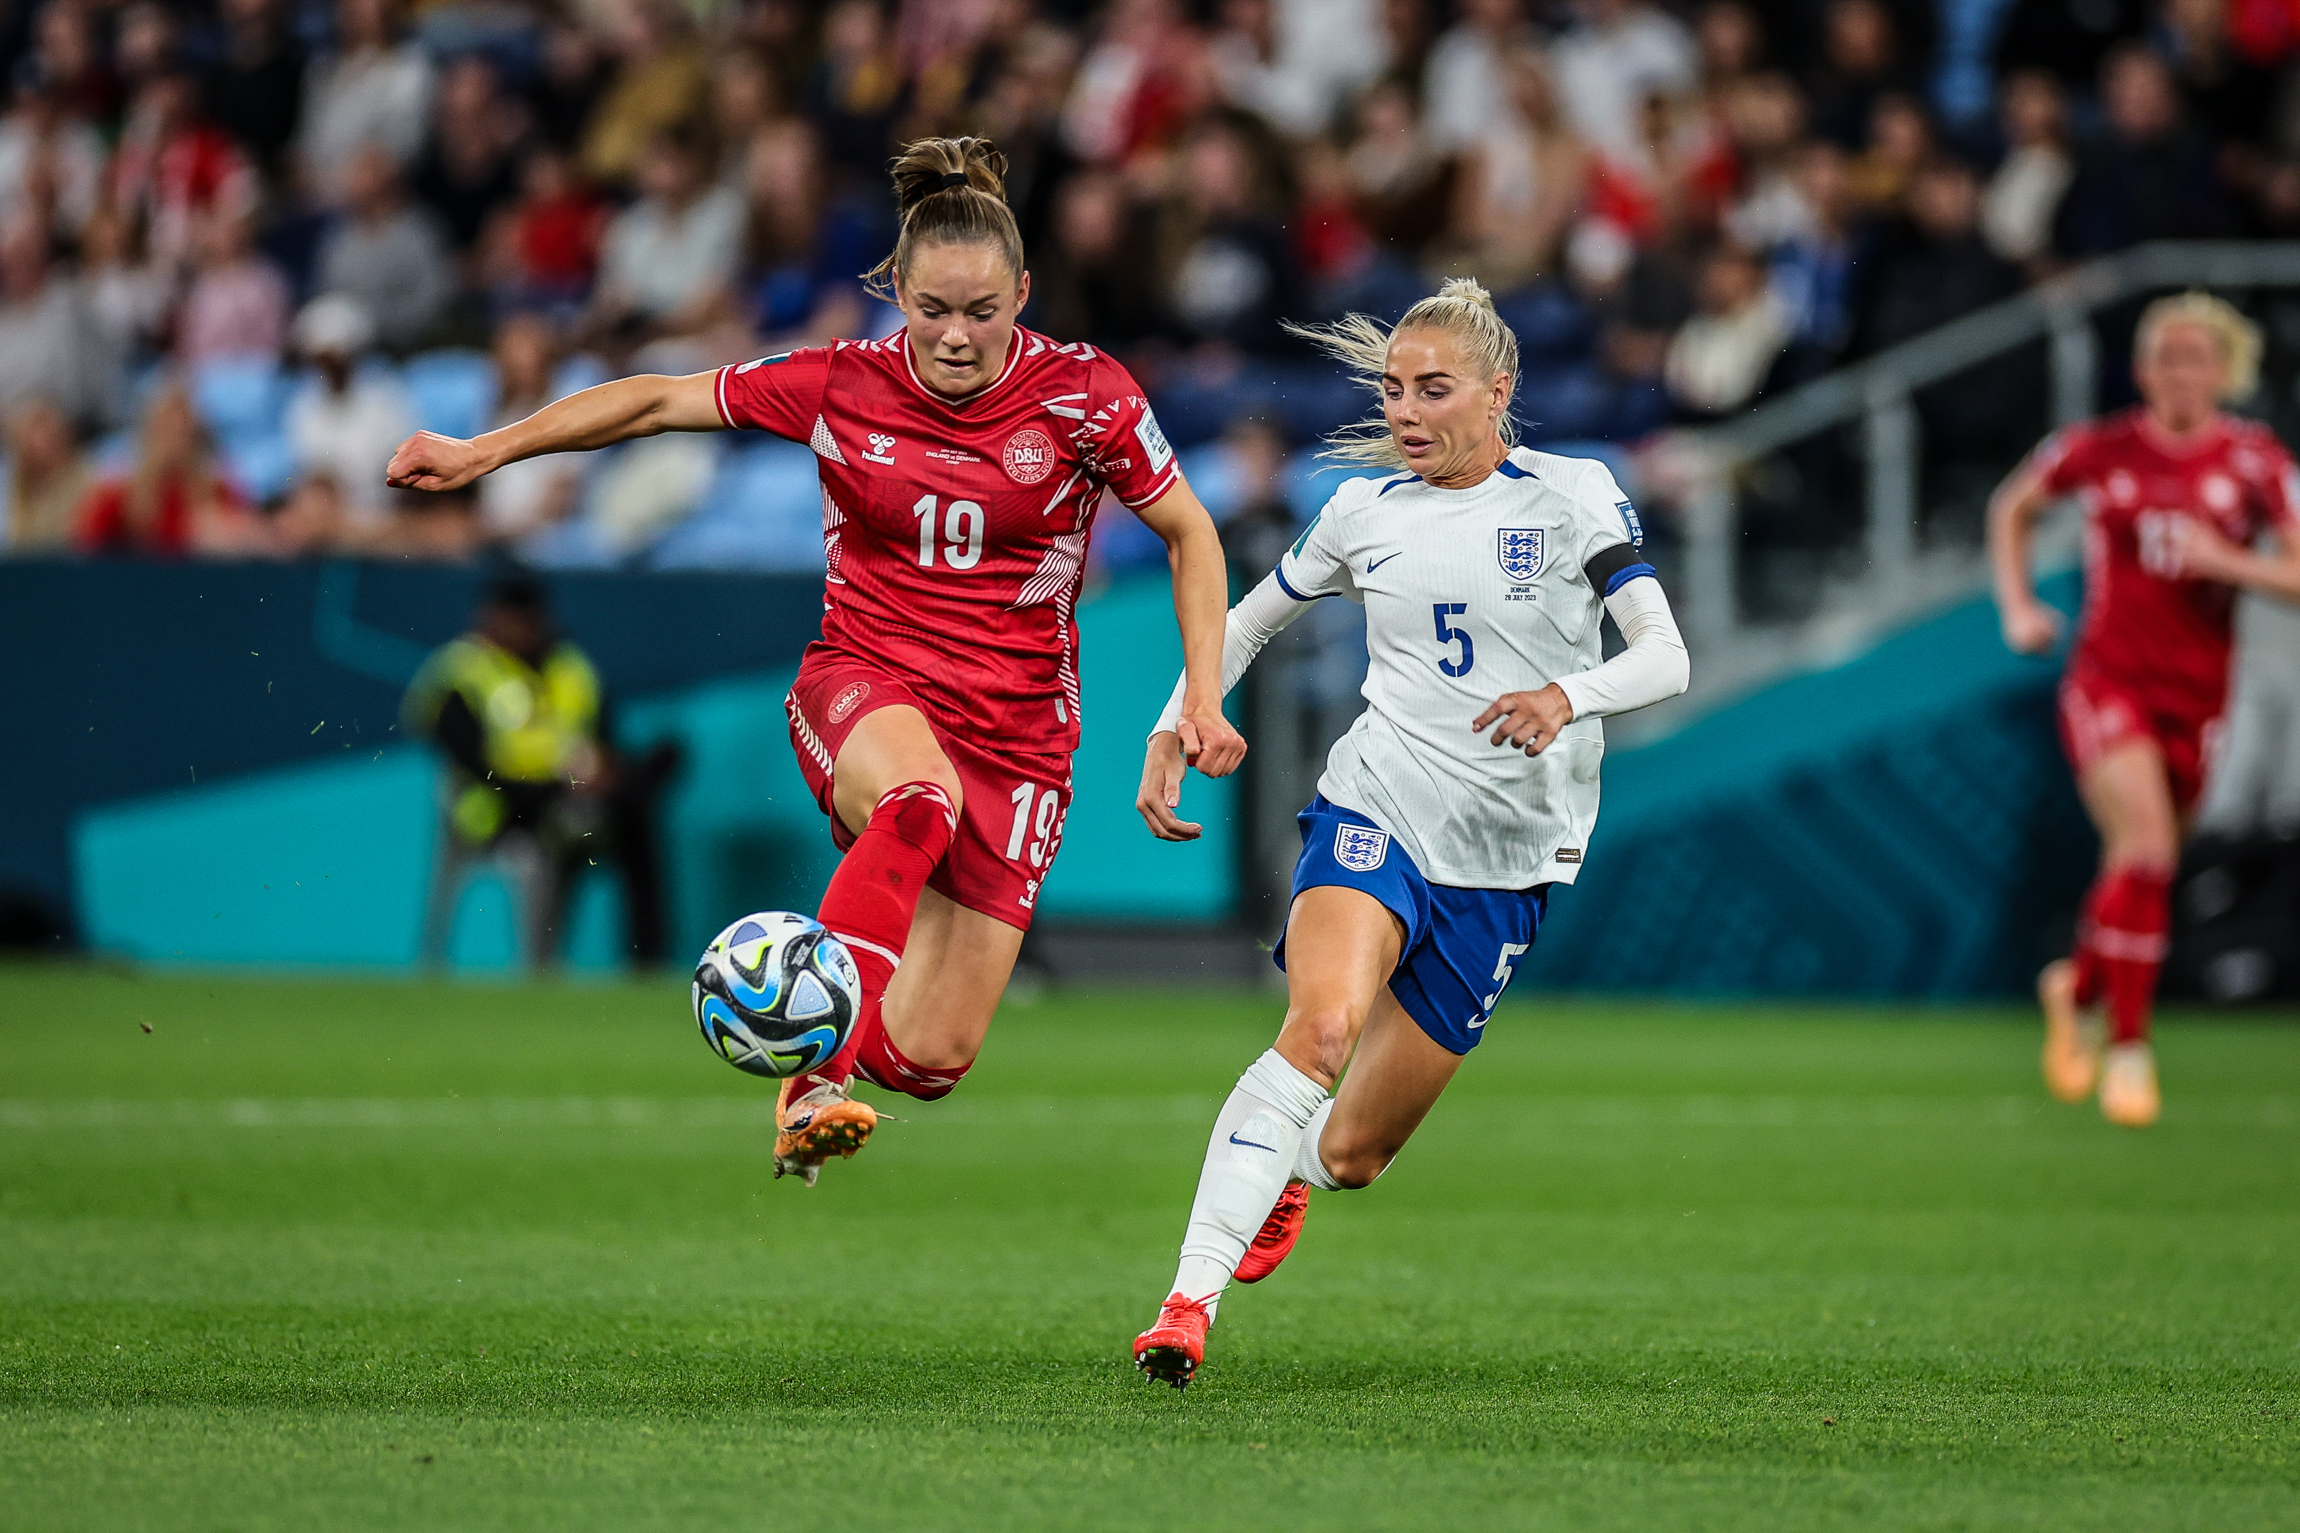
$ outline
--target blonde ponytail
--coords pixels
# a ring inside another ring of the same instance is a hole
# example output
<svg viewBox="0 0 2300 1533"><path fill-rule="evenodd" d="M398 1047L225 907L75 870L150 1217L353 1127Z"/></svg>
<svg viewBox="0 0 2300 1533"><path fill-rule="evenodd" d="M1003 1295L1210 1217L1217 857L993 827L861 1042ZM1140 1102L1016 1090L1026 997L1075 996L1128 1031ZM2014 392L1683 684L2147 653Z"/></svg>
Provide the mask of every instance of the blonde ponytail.
<svg viewBox="0 0 2300 1533"><path fill-rule="evenodd" d="M1416 329L1438 330L1459 337L1468 360L1486 383L1505 374L1514 381L1519 373L1518 340L1499 316L1489 292L1472 277L1448 278L1437 294L1415 303L1392 329L1365 315L1352 313L1330 324L1309 326L1288 324L1286 328L1339 360L1381 399L1390 341L1397 332ZM1391 436L1385 416L1378 410L1373 418L1341 428L1327 437L1321 457L1384 468L1410 467ZM1505 410L1498 427L1506 446L1517 442L1516 422Z"/></svg>

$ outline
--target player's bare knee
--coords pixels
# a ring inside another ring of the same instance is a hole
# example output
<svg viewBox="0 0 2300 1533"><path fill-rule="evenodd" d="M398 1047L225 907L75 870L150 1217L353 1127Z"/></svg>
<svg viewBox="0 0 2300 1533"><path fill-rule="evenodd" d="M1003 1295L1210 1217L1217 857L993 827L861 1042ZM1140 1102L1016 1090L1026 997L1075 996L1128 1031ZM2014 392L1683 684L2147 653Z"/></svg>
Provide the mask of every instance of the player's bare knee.
<svg viewBox="0 0 2300 1533"><path fill-rule="evenodd" d="M2170 826L2161 829L2145 828L2117 836L2104 848L2103 865L2106 871L2123 871L2170 872L2177 866L2179 854L2177 838Z"/></svg>
<svg viewBox="0 0 2300 1533"><path fill-rule="evenodd" d="M937 770L921 779L935 783L948 795L954 814L963 818L965 797L963 783L955 768L945 759Z"/></svg>
<svg viewBox="0 0 2300 1533"><path fill-rule="evenodd" d="M1330 1088L1346 1065L1361 1019L1353 1015L1348 1007L1340 1005L1315 1005L1290 1008L1278 1040L1281 1053Z"/></svg>

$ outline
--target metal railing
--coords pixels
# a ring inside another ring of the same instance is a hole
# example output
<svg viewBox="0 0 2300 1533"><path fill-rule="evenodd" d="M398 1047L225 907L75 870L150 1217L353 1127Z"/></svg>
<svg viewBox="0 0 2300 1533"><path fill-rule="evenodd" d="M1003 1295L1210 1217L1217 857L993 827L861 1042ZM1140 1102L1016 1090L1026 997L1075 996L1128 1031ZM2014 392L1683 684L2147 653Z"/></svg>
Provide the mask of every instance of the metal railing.
<svg viewBox="0 0 2300 1533"><path fill-rule="evenodd" d="M1978 550L1925 551L1922 535L1924 447L1917 392L2036 342L2046 341L2050 420L2057 426L2095 413L2101 365L2095 315L2155 290L2188 286L2218 289L2300 288L2300 243L2158 242L2108 256L1784 394L1726 423L1686 434L1672 445L1679 478L1683 562L1677 576L1684 625L1697 653L1695 706L1665 710L1679 721L1776 673L1849 649L1918 611L1974 589L1980 577ZM1743 532L1739 481L1762 459L1790 445L1856 423L1865 505L1859 575L1837 583L1814 616L1787 627L1744 622L1738 571Z"/></svg>

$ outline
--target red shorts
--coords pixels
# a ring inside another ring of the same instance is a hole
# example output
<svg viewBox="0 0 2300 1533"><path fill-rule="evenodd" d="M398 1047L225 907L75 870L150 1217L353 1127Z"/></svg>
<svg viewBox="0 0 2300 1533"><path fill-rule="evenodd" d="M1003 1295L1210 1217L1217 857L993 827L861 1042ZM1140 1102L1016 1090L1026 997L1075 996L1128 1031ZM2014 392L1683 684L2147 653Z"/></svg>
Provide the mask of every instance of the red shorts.
<svg viewBox="0 0 2300 1533"><path fill-rule="evenodd" d="M1067 753L1036 754L987 749L941 727L902 681L879 668L829 650L810 648L786 701L791 737L802 773L830 821L833 841L843 852L855 840L833 808L834 763L845 740L862 719L883 706L904 705L919 708L960 781L964 804L952 846L929 878L929 886L959 905L1027 931L1040 890L1058 849L1072 795L1071 760Z"/></svg>
<svg viewBox="0 0 2300 1533"><path fill-rule="evenodd" d="M2167 707L2099 675L2070 671L2063 677L2058 696L2059 724L2064 750L2080 775L2110 749L2135 740L2153 741L2162 752L2176 808L2185 812L2198 802L2221 734L2221 701L2215 700L2209 712L2192 705L2183 708Z"/></svg>

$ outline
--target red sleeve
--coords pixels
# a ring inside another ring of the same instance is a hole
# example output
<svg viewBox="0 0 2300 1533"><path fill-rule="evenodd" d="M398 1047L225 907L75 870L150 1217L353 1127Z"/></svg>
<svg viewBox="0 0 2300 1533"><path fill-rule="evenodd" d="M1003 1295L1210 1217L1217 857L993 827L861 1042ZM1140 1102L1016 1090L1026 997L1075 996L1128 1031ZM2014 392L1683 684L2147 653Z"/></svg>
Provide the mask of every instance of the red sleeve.
<svg viewBox="0 0 2300 1533"><path fill-rule="evenodd" d="M799 442L808 440L822 408L834 348L804 348L719 369L716 380L716 401L721 418L730 428L763 430Z"/></svg>
<svg viewBox="0 0 2300 1533"><path fill-rule="evenodd" d="M1088 419L1094 431L1086 457L1090 477L1110 490L1129 509L1138 510L1151 505L1181 480L1180 470L1173 451L1137 383L1122 365L1106 356L1098 358L1090 375Z"/></svg>
<svg viewBox="0 0 2300 1533"><path fill-rule="evenodd" d="M2093 478L2093 434L2088 425L2076 424L2065 427L2049 436L2033 453L2031 461L2047 493L2056 496L2066 494Z"/></svg>
<svg viewBox="0 0 2300 1533"><path fill-rule="evenodd" d="M2266 528L2275 534L2288 549L2300 541L2300 469L2281 442L2270 436L2264 448L2269 460L2269 470L2260 487Z"/></svg>

